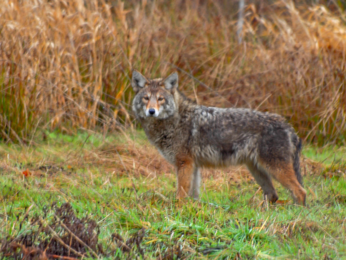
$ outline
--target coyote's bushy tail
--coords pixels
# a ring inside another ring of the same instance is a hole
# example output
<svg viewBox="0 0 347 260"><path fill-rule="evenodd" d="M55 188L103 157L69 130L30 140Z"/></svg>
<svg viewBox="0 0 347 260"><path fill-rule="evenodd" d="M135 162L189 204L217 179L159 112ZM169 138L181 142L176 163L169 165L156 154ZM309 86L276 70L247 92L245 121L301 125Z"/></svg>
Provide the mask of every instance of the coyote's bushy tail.
<svg viewBox="0 0 347 260"><path fill-rule="evenodd" d="M298 136L296 139L295 146L296 150L294 152L293 165L295 173L299 183L303 186L302 175L301 176L300 163L300 154L302 147L302 142L300 138Z"/></svg>

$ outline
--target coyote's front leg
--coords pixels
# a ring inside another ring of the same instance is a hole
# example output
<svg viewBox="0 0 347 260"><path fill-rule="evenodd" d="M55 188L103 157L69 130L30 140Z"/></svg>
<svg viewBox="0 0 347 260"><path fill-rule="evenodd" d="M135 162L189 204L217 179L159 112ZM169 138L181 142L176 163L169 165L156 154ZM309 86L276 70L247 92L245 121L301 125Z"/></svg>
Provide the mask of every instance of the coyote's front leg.
<svg viewBox="0 0 347 260"><path fill-rule="evenodd" d="M201 173L199 168L195 166L194 169L192 181L192 184L191 184L189 196L190 196L197 200L199 199L200 190L201 180Z"/></svg>
<svg viewBox="0 0 347 260"><path fill-rule="evenodd" d="M181 199L186 197L191 194L190 193L192 183L194 172L194 165L193 160L188 157L182 157L184 158L179 158L176 160L177 178L177 190L176 197L177 199Z"/></svg>

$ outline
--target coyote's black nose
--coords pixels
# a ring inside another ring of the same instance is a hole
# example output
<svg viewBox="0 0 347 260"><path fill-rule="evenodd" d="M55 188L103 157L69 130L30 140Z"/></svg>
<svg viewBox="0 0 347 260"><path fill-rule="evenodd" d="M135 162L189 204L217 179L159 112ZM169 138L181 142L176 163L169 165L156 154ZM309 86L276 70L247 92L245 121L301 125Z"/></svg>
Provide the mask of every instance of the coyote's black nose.
<svg viewBox="0 0 347 260"><path fill-rule="evenodd" d="M155 113L155 109L154 108L150 108L148 112L149 112L150 115L154 115Z"/></svg>

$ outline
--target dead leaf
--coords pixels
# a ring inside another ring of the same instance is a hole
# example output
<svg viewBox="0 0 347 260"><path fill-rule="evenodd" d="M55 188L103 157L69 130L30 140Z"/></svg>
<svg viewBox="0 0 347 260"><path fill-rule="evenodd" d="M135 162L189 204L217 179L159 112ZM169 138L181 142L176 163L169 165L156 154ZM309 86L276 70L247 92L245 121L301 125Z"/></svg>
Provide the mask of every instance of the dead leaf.
<svg viewBox="0 0 347 260"><path fill-rule="evenodd" d="M30 176L31 175L33 174L27 169L21 173L26 177Z"/></svg>

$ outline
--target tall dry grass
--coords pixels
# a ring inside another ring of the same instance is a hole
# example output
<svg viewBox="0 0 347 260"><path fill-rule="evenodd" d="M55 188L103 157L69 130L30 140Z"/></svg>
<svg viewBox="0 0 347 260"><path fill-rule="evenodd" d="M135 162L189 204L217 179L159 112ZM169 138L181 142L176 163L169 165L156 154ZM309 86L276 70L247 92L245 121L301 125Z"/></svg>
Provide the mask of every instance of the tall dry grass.
<svg viewBox="0 0 347 260"><path fill-rule="evenodd" d="M59 129L63 130L102 127L105 132L118 128L132 126L134 122L130 110L130 104L133 94L129 84L132 68L137 69L152 78L178 70L181 90L199 103L227 107L245 107L279 113L287 117L305 140L322 145L328 142L340 144L345 142L346 122L346 80L345 76L346 44L345 11L337 9L333 11L322 5L297 5L290 1L276 1L271 4L261 1L262 5L250 4L246 6L243 31L243 43L238 45L236 35L236 9L233 13L227 1L125 1L86 1L0 0L0 138L7 141L28 142L39 128Z"/></svg>

